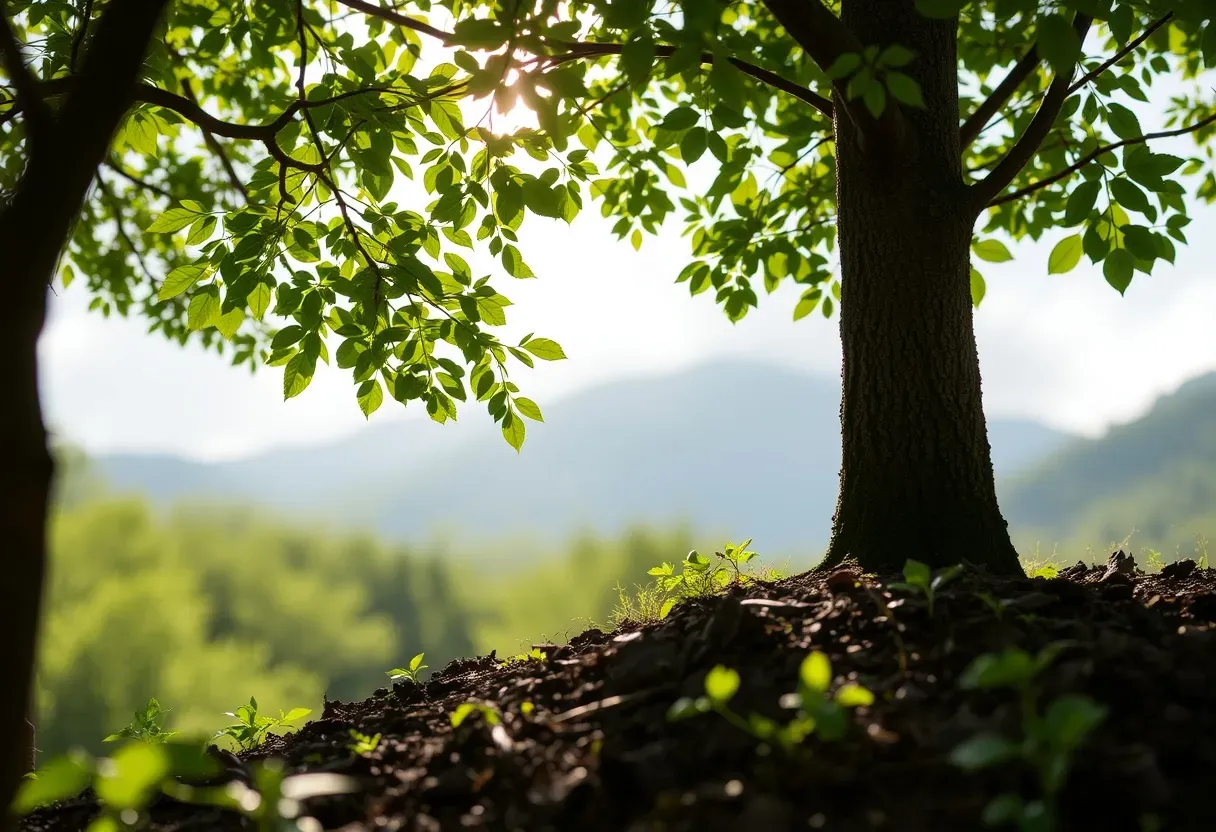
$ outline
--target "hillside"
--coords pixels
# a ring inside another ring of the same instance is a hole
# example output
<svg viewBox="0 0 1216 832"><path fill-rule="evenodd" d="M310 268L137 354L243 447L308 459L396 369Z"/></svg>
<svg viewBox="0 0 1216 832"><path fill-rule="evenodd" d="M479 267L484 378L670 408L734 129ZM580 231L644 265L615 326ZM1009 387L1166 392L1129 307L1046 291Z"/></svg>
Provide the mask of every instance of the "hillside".
<svg viewBox="0 0 1216 832"><path fill-rule="evenodd" d="M523 454L515 454L472 408L459 426L440 426L421 420L379 422L340 442L273 452L238 462L205 464L160 455L100 457L97 470L118 489L139 491L164 504L183 499L238 500L369 527L394 538L416 538L441 530L469 538L541 531L555 538L585 527L613 533L631 522L685 520L698 529L736 536L755 536L757 545L772 553L826 542L836 495L839 464L839 382L759 363L723 362L668 375L609 383L545 407L546 424L532 426ZM1066 442L1066 435L1029 420L994 420L991 431L997 475L1009 475L1045 457Z"/></svg>
<svg viewBox="0 0 1216 832"><path fill-rule="evenodd" d="M1001 505L1011 525L1023 539L1038 538L1048 547L1055 542L1069 550L1091 546L1102 548L1125 538L1136 529L1132 547L1152 547L1166 553L1171 560L1175 553L1192 554L1196 536L1216 531L1216 372L1187 382L1174 393L1161 398L1143 418L1115 427L1099 440L1078 439L1006 483L1001 495Z"/></svg>

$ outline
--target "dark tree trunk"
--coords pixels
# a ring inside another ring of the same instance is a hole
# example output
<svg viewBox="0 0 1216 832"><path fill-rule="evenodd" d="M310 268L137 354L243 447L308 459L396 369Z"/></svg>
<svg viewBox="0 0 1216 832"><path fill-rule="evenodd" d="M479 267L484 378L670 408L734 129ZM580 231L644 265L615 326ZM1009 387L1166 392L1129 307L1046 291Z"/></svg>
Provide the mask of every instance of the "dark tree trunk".
<svg viewBox="0 0 1216 832"><path fill-rule="evenodd" d="M37 343L46 317L48 286L97 169L107 152L116 127L131 104L133 87L166 0L112 0L96 30L76 86L57 116L22 101L28 132L26 168L11 203L0 211L0 284L6 297L6 321L0 329L0 488L0 539L3 543L3 576L0 587L0 828L10 826L7 809L30 760L30 728L28 724L46 561L46 526L54 467L43 422L38 384Z"/></svg>
<svg viewBox="0 0 1216 832"><path fill-rule="evenodd" d="M929 20L916 13L912 0L844 0L842 17L865 45L900 43L917 53L908 70L922 86L926 109L903 108L902 131L897 151L868 149L845 115L836 116L838 224L842 274L841 327L844 360L842 409L843 451L840 494L826 566L852 556L867 570L898 570L909 557L938 567L966 561L1010 574L1021 570L997 502L985 421L971 304L969 248L976 215L966 204L960 161L956 57L956 22Z"/></svg>

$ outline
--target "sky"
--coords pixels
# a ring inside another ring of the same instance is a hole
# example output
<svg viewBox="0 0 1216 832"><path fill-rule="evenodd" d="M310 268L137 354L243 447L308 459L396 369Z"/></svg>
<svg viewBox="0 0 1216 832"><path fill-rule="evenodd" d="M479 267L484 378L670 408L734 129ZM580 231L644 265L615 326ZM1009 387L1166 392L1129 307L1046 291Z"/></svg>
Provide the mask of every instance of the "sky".
<svg viewBox="0 0 1216 832"><path fill-rule="evenodd" d="M1122 298L1086 260L1068 275L1048 276L1046 265L1051 246L1072 231L1054 230L1040 242L1012 245L1014 260L1003 264L979 263L989 290L975 317L986 409L990 417L1025 417L1091 437L1145 412L1156 398L1195 376L1215 369L1216 243L1205 229L1216 228L1216 208L1194 207L1190 246L1179 246L1176 266L1159 261L1152 276L1138 275ZM516 369L513 380L541 407L599 383L638 375L664 373L725 358L750 358L840 378L839 322L815 315L792 322L798 290L790 284L768 297L739 324L730 324L709 293L693 298L673 280L688 259L688 241L673 232L646 239L639 253L612 236L594 204L570 225L530 215L524 224L519 247L538 279L519 282L496 272L496 288L512 300L504 340L534 332L561 342L570 360ZM146 334L146 323L90 313L83 280L58 290L40 346L42 388L48 421L54 430L91 453L127 451L169 453L201 460L236 459L277 447L333 440L365 427L348 371L322 366L305 394L284 403L280 368L233 368L224 357ZM371 419L376 422L426 417L389 399ZM1194 153L1188 138L1153 144L1158 152ZM1160 115L1135 106L1147 131L1160 125ZM1175 90L1157 88L1155 100Z"/></svg>

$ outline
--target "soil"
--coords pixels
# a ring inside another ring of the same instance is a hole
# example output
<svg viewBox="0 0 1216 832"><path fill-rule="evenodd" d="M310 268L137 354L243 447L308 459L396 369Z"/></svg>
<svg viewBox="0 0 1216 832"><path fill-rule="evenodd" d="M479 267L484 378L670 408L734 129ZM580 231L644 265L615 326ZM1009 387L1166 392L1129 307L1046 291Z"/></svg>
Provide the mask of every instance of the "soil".
<svg viewBox="0 0 1216 832"><path fill-rule="evenodd" d="M1211 790L1216 782L1216 571L1185 562L1145 575L1119 553L1104 568L1079 564L1050 579L999 578L969 569L939 591L931 617L925 600L853 570L733 587L727 595L684 603L657 625L624 625L612 634L590 629L564 645L543 647L546 659L503 663L492 657L455 661L421 685L403 683L359 703L328 702L321 718L231 762L229 777L248 777L249 764L271 755L283 759L289 771L336 771L359 779L358 793L307 800L306 811L326 829L362 830L668 830L976 830L988 800L1008 790L1034 798L1037 780L1018 762L968 775L947 759L955 745L985 729L1016 739L1020 720L1016 693L960 690L958 678L976 656L1015 645L1032 652L1063 639L1071 643L1040 676L1041 703L1064 693L1086 693L1109 709L1105 720L1076 755L1058 806L1064 830L1216 829ZM717 663L736 669L743 679L732 708L780 718L779 697L795 689L799 665L812 648L829 654L838 683L855 679L877 694L874 705L849 712L853 728L845 740L826 744L811 736L796 756L768 749L715 713L670 723L665 716L674 699L702 694L705 675ZM151 815L154 830L252 829L240 816L159 799ZM87 796L40 811L24 821L27 832L83 829L96 809ZM497 727L475 714L454 730L449 715L467 701L491 704L504 716ZM350 729L383 737L377 750L364 756L352 754Z"/></svg>

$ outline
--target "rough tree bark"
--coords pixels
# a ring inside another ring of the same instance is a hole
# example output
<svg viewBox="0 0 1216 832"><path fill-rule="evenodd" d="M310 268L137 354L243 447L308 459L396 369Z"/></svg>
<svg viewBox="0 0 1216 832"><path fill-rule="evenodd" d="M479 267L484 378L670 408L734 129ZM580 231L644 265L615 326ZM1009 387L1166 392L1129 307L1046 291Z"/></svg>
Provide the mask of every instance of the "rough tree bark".
<svg viewBox="0 0 1216 832"><path fill-rule="evenodd" d="M3 543L4 580L0 580L0 769L0 828L11 824L7 809L28 763L28 725L46 559L46 526L53 469L38 389L37 344L46 316L46 295L58 261L98 167L107 152L115 130L133 98L133 88L166 0L112 0L97 24L77 82L57 111L36 100L36 80L26 71L6 22L1 47L9 76L25 75L14 82L26 129L26 167L15 194L0 214L0 282L7 304L5 325L0 328L0 386L6 403L0 409L0 537Z"/></svg>
<svg viewBox="0 0 1216 832"><path fill-rule="evenodd" d="M984 414L972 314L969 249L976 213L961 174L955 20L928 20L917 13L911 0L843 0L842 18L863 44L903 44L918 55L908 70L922 86L926 109L903 108L896 147L868 148L836 99L836 131L838 226L842 275L841 328L843 350L842 459L840 495L825 567L851 557L871 571L897 570L911 557L937 567L966 561L1008 574L1022 571L997 502Z"/></svg>

